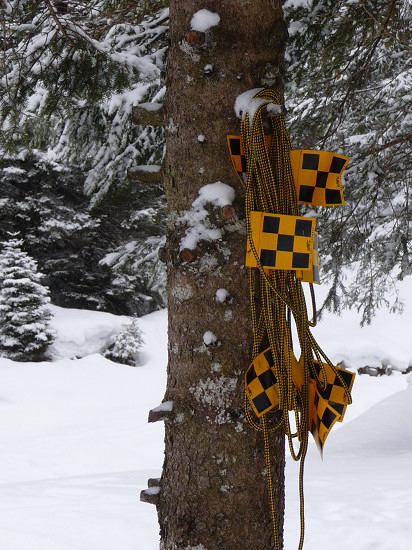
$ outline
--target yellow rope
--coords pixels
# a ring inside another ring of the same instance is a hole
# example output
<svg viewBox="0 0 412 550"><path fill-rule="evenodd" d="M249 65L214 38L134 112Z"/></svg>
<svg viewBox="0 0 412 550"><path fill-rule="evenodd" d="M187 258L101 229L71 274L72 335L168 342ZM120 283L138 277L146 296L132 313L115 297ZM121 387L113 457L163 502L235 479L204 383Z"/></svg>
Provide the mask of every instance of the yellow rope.
<svg viewBox="0 0 412 550"><path fill-rule="evenodd" d="M263 415L262 420L262 427L264 442L265 465L266 467L266 476L269 496L271 519L273 528L274 542L274 547L276 550L280 550L280 540L276 516L276 508L274 499L271 469L270 443L269 440L269 431L267 425L266 415Z"/></svg>
<svg viewBox="0 0 412 550"><path fill-rule="evenodd" d="M255 97L268 101L258 107L251 122L247 113L241 123L241 137L245 155L247 168L245 202L248 243L255 258L258 269L248 268L253 337L252 360L262 351L263 342L269 342L273 359L273 368L279 388L279 415L264 414L260 425L252 419L247 397L245 392L245 404L246 418L254 429L263 433L267 482L269 494L271 519L273 524L275 549L280 550L281 544L278 530L270 464L269 433L282 427L287 438L292 459L300 461L299 478L300 510L300 531L299 550L303 547L305 523L304 514L303 470L308 443L309 421L309 380L314 378L321 388L326 385L326 374L322 363L322 359L332 368L345 389L347 388L339 373L318 345L309 329L316 324L316 317L314 295L311 288L313 321L309 321L302 285L294 271L276 270L267 271L262 266L253 240L250 217L252 211L298 216L298 203L289 154L291 144L283 116L271 117L272 137L270 151L267 150L263 121L263 111L269 103L279 105L278 96L271 90L262 90ZM297 392L292 377L293 355L292 316L295 324L300 346L304 380L302 388ZM322 372L318 375L314 366L315 359L319 364ZM294 419L294 426L292 430L290 414ZM347 390L348 403L351 395Z"/></svg>

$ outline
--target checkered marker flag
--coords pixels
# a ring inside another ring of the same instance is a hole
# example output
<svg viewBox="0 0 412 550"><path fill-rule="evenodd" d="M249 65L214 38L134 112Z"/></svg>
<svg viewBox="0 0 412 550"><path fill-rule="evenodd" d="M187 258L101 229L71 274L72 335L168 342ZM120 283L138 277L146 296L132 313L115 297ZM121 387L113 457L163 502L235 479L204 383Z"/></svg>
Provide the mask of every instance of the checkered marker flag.
<svg viewBox="0 0 412 550"><path fill-rule="evenodd" d="M342 422L347 406L350 402L350 397L348 394L351 390L354 382L355 374L339 367L335 367L335 371L329 364L322 363L324 372L323 374L320 363L314 362L315 377L310 379L309 390L309 428L322 455L325 441L330 431L336 422ZM326 375L326 385L324 382L324 373Z"/></svg>
<svg viewBox="0 0 412 550"><path fill-rule="evenodd" d="M327 400L321 398L315 381L312 379L309 384L309 429L322 456L323 453L323 448L325 441L333 426L338 420L339 415L329 404Z"/></svg>
<svg viewBox="0 0 412 550"><path fill-rule="evenodd" d="M292 270L312 270L313 266L314 237L315 219L311 218L277 214L272 214L251 211L250 216L251 238L262 267L273 269ZM248 242L246 256L246 267L257 267L257 263L250 240Z"/></svg>
<svg viewBox="0 0 412 550"><path fill-rule="evenodd" d="M304 204L308 204L316 206L339 206L344 204L342 188L341 175L347 165L349 158L342 155L329 152L304 150L290 150L290 156L293 174L297 191L298 202Z"/></svg>
<svg viewBox="0 0 412 550"><path fill-rule="evenodd" d="M272 353L270 347L257 356L253 361L246 372L245 377L245 384L246 394L250 404L257 417L260 417L272 409L279 405L279 395L277 379L274 374Z"/></svg>
<svg viewBox="0 0 412 550"><path fill-rule="evenodd" d="M299 203L317 206L339 206L344 204L341 176L349 161L348 157L330 152L306 150L290 150L289 154ZM243 185L246 185L247 166L245 154L240 136L228 135L227 140L233 166ZM271 145L271 136L265 136L266 146L269 152Z"/></svg>
<svg viewBox="0 0 412 550"><path fill-rule="evenodd" d="M240 135L228 135L227 140L229 151L233 166L240 179L241 183L245 186L246 182L247 169L246 158L243 146ZM266 147L269 152L272 138L272 136L265 136Z"/></svg>
<svg viewBox="0 0 412 550"><path fill-rule="evenodd" d="M336 372L326 363L322 363L323 368L326 375L326 386L324 383L324 376L322 372L320 364L318 362L314 362L314 368L316 372L316 377L322 384L322 386L318 384L317 387L319 398L327 401L329 406L336 412L338 416L337 421L342 422L347 406L350 402L348 394L351 392L354 382L355 374L349 371L339 367L335 367Z"/></svg>

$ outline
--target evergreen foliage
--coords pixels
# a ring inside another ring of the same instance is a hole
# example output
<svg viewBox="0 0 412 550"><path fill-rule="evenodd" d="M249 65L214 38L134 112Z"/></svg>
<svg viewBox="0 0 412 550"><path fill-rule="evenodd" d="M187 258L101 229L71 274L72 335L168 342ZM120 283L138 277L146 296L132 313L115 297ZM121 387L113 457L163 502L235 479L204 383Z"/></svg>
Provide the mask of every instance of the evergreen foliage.
<svg viewBox="0 0 412 550"><path fill-rule="evenodd" d="M152 185L144 189L127 181L127 169L140 164L160 164L163 156L163 131L159 128L135 126L131 116L132 106L143 102L162 101L164 93L162 77L166 52L168 11L163 0L132 1L128 0L103 0L79 1L3 0L1 4L2 62L0 86L0 151L6 160L3 170L17 167L13 177L20 188L18 204L1 188L0 206L7 215L0 223L0 232L20 230L28 247L49 278L53 303L74 307L89 307L113 312L142 315L164 305L164 269L158 260L157 252L164 240L164 198L160 186ZM89 197L87 205L80 184ZM12 178L10 171L2 179ZM29 166L35 164L34 176ZM16 173L26 169L26 176ZM55 178L58 170L62 171L61 177ZM23 188L28 197L20 196Z"/></svg>
<svg viewBox="0 0 412 550"><path fill-rule="evenodd" d="M53 338L49 325L51 314L47 308L49 302L48 289L41 284L42 274L37 271L37 264L30 256L21 249L24 241L15 238L3 243L3 249L0 254L0 353L4 356L17 361L39 361L45 358L47 349Z"/></svg>
<svg viewBox="0 0 412 550"><path fill-rule="evenodd" d="M166 0L133 1L129 0L22 0L1 0L2 64L0 86L0 153L25 160L35 150L47 152L47 160L78 167L85 175L83 184L95 213L82 212L79 227L89 228L92 243L84 244L97 271L85 271L89 279L110 277L109 291L95 300L93 296L85 305L122 313L146 312L163 304L164 271L156 256L163 243L164 220L164 199L157 185L144 190L126 181L126 170L140 164L160 164L163 157L163 133L160 128L137 126L132 123L131 106L145 102L163 102L168 16ZM331 289L323 306L336 311L352 305L362 310L364 322L369 322L377 305L385 304L397 308L396 281L412 273L410 228L411 84L410 2L406 0L287 0L284 5L290 35L287 53L287 74L285 92L289 128L294 147L331 150L352 157L344 181L345 208L306 210L318 218L322 279ZM98 232L102 238L97 263L93 252ZM345 280L345 267L356 268L356 279ZM62 234L61 229L49 227L41 236ZM31 205L17 224L32 213ZM61 271L60 259L56 257L56 273ZM44 265L47 275L53 271ZM81 294L86 295L87 283Z"/></svg>
<svg viewBox="0 0 412 550"><path fill-rule="evenodd" d="M51 298L55 305L102 310L118 314L145 314L163 305L164 276L162 264L158 261L157 250L163 240L163 196L161 190L152 188L151 193L139 186L132 187L121 201L120 194L110 207L88 210L88 198L83 193L84 175L80 170L46 162L39 155L23 160L0 160L0 240L5 240L10 232L19 231L25 243L25 250L36 259L42 272L46 275Z"/></svg>
<svg viewBox="0 0 412 550"><path fill-rule="evenodd" d="M137 366L138 354L144 343L141 331L138 325L137 319L134 317L131 323L123 326L114 343L104 354L104 356L113 361L119 363L132 366Z"/></svg>
<svg viewBox="0 0 412 550"><path fill-rule="evenodd" d="M339 152L351 157L344 181L345 207L316 210L320 232L321 268L331 289L324 305L338 312L343 307L354 305L363 312L363 322L370 322L375 308L383 303L397 307L396 280L412 274L410 229L411 217L410 187L411 181L412 99L412 64L410 34L411 20L410 3L406 0L303 0L289 0L285 3L290 37L287 54L288 76L286 91L289 126L295 148L321 149ZM356 267L356 278L348 283L345 278L345 267Z"/></svg>
<svg viewBox="0 0 412 550"><path fill-rule="evenodd" d="M162 131L149 127L145 128L133 125L131 118L131 107L142 102L162 100L164 92L161 77L165 62L168 11L162 1L133 2L129 0L101 0L79 1L3 0L2 21L3 62L1 84L2 97L0 112L0 148L7 152L36 149L47 150L53 160L79 166L87 172L85 187L93 205L101 201L114 183L125 182L127 168L137 164L160 163L162 156Z"/></svg>

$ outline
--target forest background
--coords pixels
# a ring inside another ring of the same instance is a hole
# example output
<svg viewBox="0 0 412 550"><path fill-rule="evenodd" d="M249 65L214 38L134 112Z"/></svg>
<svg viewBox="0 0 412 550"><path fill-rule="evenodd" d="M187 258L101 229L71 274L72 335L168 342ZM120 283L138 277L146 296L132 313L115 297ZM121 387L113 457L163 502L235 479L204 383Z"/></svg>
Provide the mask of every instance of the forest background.
<svg viewBox="0 0 412 550"><path fill-rule="evenodd" d="M162 127L137 124L133 119L133 108L139 106L148 113L160 112L165 90L168 35L168 9L165 0L103 0L79 1L1 0L0 159L0 242L21 238L23 251L36 260L54 305L100 310L118 314L143 315L165 306L165 270L161 260L165 226L165 201L160 179L164 144ZM288 0L284 5L288 36L284 93L287 125L295 148L332 150L352 157L344 179L345 208L305 212L318 218L322 282L329 287L323 306L337 312L346 307L356 307L362 314L362 323L369 323L377 307L384 305L398 311L403 307L397 296L397 281L412 273L410 229L411 137L411 45L409 35L411 8L409 0Z"/></svg>

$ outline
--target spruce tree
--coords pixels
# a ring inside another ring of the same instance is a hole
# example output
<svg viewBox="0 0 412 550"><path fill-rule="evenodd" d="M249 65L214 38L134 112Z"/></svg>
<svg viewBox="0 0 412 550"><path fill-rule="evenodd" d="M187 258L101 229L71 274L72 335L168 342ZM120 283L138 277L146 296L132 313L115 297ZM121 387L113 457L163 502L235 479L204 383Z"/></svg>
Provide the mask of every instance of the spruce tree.
<svg viewBox="0 0 412 550"><path fill-rule="evenodd" d="M248 279L244 265L246 238L243 187L231 164L225 136L239 133L240 125L233 108L236 98L246 90L269 86L281 91L284 43L286 35L280 0L219 1L215 0L170 0L170 46L167 69L165 182L169 214L165 255L168 271L168 380L162 417L165 421L165 461L159 485L153 496L153 486L141 496L157 504L162 550L267 550L273 547L273 524L278 525L279 539L283 539L284 482L284 435L276 429L270 439L273 500L275 509L271 515L267 479L262 473L270 459L264 452L264 441L249 425L244 413L243 388L244 370L249 365L252 340ZM214 297L223 290L230 296L224 304ZM204 214L198 214L204 191L208 197L204 202ZM225 189L217 201L214 192ZM193 235L206 234L199 242ZM214 189L211 197L204 190Z"/></svg>
<svg viewBox="0 0 412 550"><path fill-rule="evenodd" d="M132 366L137 366L138 354L143 344L142 334L137 322L137 318L134 317L131 323L123 325L122 330L121 330L112 346L105 352L104 356L113 361L119 363Z"/></svg>
<svg viewBox="0 0 412 550"><path fill-rule="evenodd" d="M52 202L40 196L46 184L43 178L34 185L28 184L30 194L36 193L36 203L26 204L28 200L1 202L10 195L0 195L0 209L12 210L20 206L23 213L18 226L6 227L6 231L21 231L29 253L38 260L42 271L48 276L53 302L59 305L107 310L114 313L143 314L163 306L165 271L158 259L158 251L164 242L164 205L162 185L154 183L144 187L128 179L133 167L150 164L160 165L163 154L163 130L159 127L137 125L132 122L132 108L142 103L149 108L159 108L164 96L163 75L167 47L168 11L165 0L147 0L138 3L131 0L50 1L34 0L1 0L0 5L0 38L3 62L0 69L0 157L15 158L22 162L40 161L46 169L51 166L75 177L81 169L76 184L64 185L62 201L56 198L59 209L55 228L50 220L56 215L51 211L46 220L38 221L45 211L54 209ZM80 181L92 207L90 212L72 216L68 210L72 204L70 194ZM70 232L75 232L76 239L86 229L85 242L80 253L65 244ZM99 286L111 286L107 292L96 292ZM100 231L103 239L96 245L94 237ZM76 265L75 269L66 269L67 259ZM70 223L59 223L62 209L64 221L70 216ZM97 277L99 282L90 293L90 285ZM26 237L28 225L35 238ZM48 243L39 247L39 238ZM29 167L27 180L33 177Z"/></svg>
<svg viewBox="0 0 412 550"><path fill-rule="evenodd" d="M294 148L313 149L341 152L352 158L344 175L345 208L322 209L312 212L318 219L321 272L328 280L329 291L325 304L336 312L345 307L356 306L362 313L364 322L370 322L376 307L382 304L396 306L396 280L412 274L410 227L411 200L410 195L412 122L411 111L412 62L410 37L411 15L410 2L403 0L324 0L304 1L288 0L285 5L289 34L286 92L288 122ZM347 279L345 266L357 275Z"/></svg>
<svg viewBox="0 0 412 550"><path fill-rule="evenodd" d="M23 154L34 149L46 151L53 160L79 166L87 172L85 188L93 205L101 202L115 187L120 194L126 182L126 169L138 164L159 163L162 156L162 132L151 127L137 127L132 122L130 114L133 105L149 102L161 102L164 95L161 78L165 65L168 11L163 0L136 2L129 0L93 0L73 2L59 2L36 0L3 0L0 12L0 38L3 52L0 73L0 152Z"/></svg>
<svg viewBox="0 0 412 550"><path fill-rule="evenodd" d="M46 352L53 339L53 334L49 327L49 321L52 316L46 305L49 303L48 290L41 282L43 275L37 271L37 262L21 249L23 241L13 238L3 244L3 249L0 255L0 355L18 361L39 361L46 358Z"/></svg>

